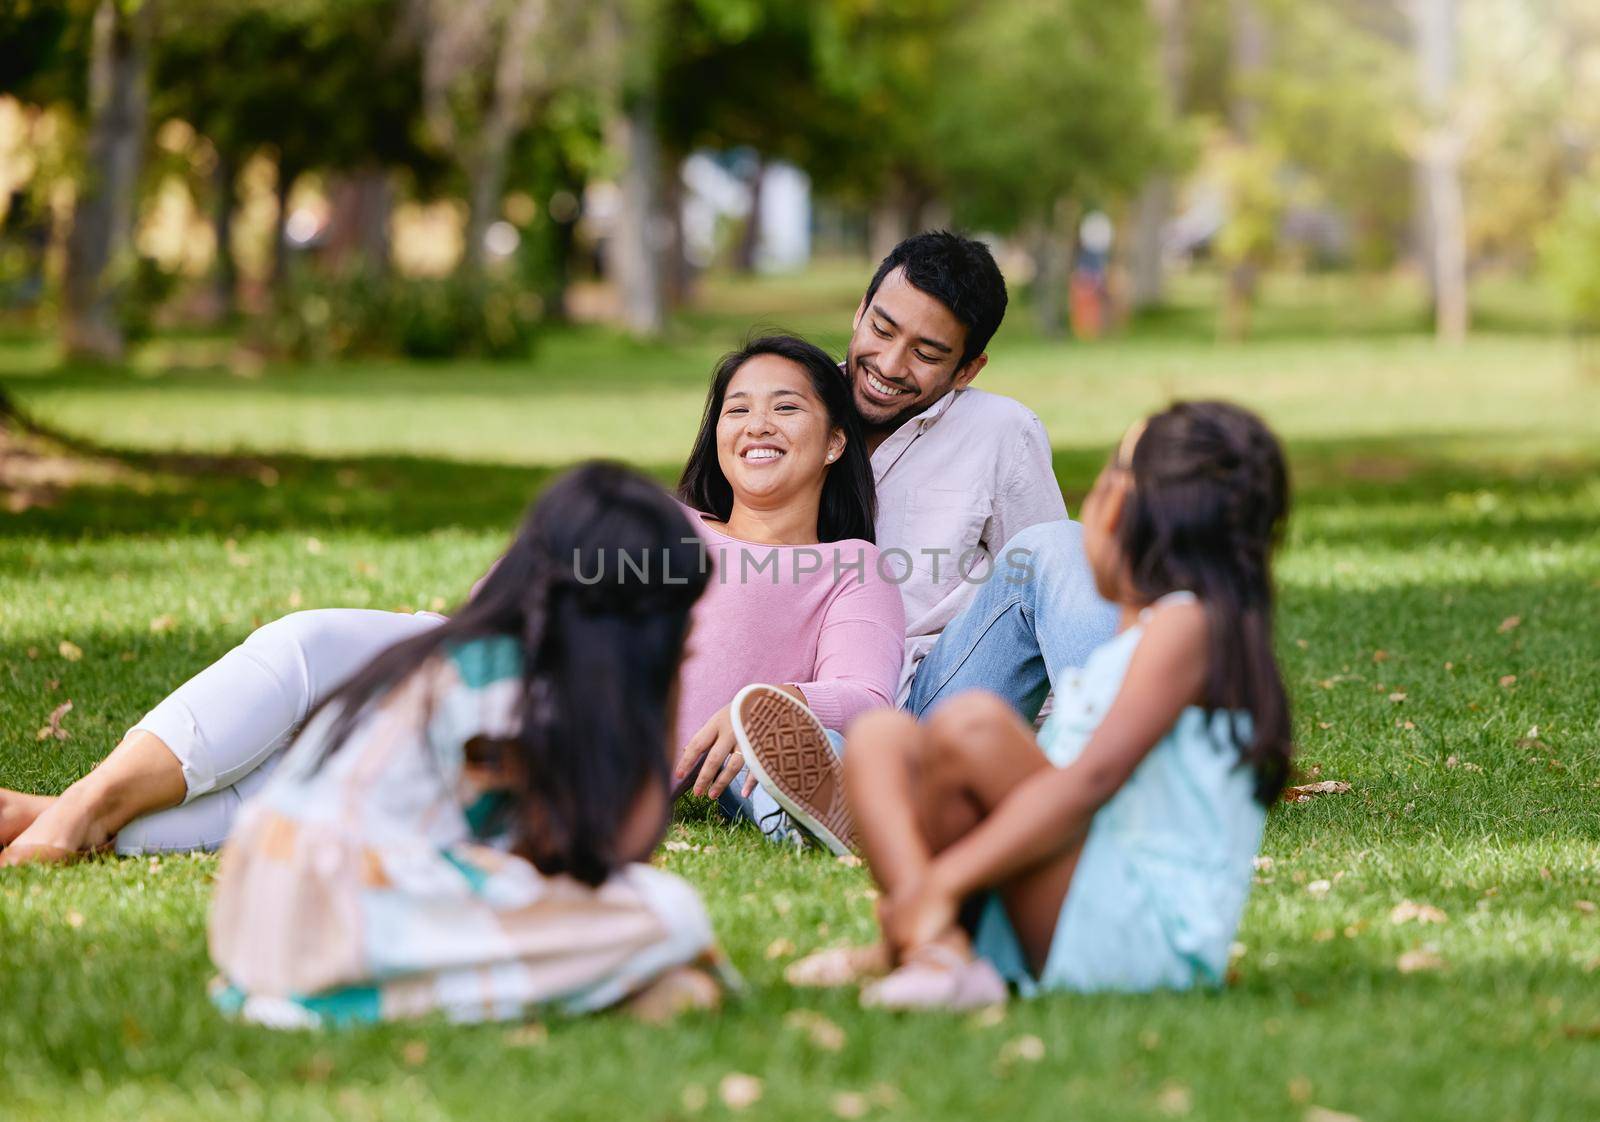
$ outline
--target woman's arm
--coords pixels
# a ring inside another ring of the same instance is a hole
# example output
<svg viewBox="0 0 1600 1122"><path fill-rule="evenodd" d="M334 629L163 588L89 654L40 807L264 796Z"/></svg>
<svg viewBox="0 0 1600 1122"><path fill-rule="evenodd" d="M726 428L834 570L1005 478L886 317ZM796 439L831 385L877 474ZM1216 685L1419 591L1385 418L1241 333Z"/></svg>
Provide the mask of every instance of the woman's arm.
<svg viewBox="0 0 1600 1122"><path fill-rule="evenodd" d="M1153 615L1130 661L1126 676L1114 701L1077 760L1065 769L1047 769L1023 782L972 831L935 858L929 874L937 893L958 901L979 890L1000 884L1066 849L1087 831L1092 815L1119 790L1146 755L1174 725L1183 709L1202 700L1206 673L1207 623L1203 605L1192 602L1168 605Z"/></svg>
<svg viewBox="0 0 1600 1122"><path fill-rule="evenodd" d="M860 713L894 705L905 648L905 609L898 588L877 574L876 554L873 550L864 565L862 579L849 578L827 607L820 625L812 680L796 684L804 700L826 728L841 730Z"/></svg>

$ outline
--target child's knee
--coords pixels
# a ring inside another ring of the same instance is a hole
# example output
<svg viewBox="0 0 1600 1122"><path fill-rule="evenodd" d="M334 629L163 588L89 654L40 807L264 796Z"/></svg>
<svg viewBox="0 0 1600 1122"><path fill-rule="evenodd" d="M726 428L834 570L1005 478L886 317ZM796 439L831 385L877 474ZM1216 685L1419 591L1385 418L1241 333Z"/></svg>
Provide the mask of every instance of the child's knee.
<svg viewBox="0 0 1600 1122"><path fill-rule="evenodd" d="M846 747L841 757L847 784L852 776L870 772L881 766L886 758L901 758L914 747L920 735L915 719L902 711L885 708L866 713L850 723L846 733Z"/></svg>
<svg viewBox="0 0 1600 1122"><path fill-rule="evenodd" d="M965 758L973 754L982 754L985 747L1002 728L1017 719L1015 713L1005 701L990 693L974 689L951 698L938 707L925 724L931 751L940 759Z"/></svg>

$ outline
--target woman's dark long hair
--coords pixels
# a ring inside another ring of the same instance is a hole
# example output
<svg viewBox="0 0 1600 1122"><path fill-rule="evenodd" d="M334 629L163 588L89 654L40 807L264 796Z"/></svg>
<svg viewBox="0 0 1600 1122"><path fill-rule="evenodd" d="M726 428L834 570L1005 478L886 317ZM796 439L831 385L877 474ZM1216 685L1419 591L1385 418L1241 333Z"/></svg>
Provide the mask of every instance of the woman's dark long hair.
<svg viewBox="0 0 1600 1122"><path fill-rule="evenodd" d="M1130 457L1133 485L1125 501L1119 539L1137 594L1150 601L1174 590L1191 590L1205 607L1209 623L1209 656L1204 708L1208 711L1241 711L1251 716L1248 739L1233 729L1242 758L1256 773L1256 797L1266 805L1278 797L1287 779L1292 751L1289 706L1273 647L1274 590L1270 563L1288 511L1288 479L1284 456L1276 437L1255 414L1226 402L1180 402L1149 419Z"/></svg>
<svg viewBox="0 0 1600 1122"><path fill-rule="evenodd" d="M795 363L805 371L826 412L829 425L844 429L846 442L839 460L825 469L817 531L820 542L860 539L875 543L876 494L874 478L862 428L849 385L837 363L820 348L796 336L779 334L753 338L741 349L725 355L715 368L700 429L677 489L682 502L726 522L733 509L733 492L717 458L716 430L729 383L744 363L760 355L775 355Z"/></svg>
<svg viewBox="0 0 1600 1122"><path fill-rule="evenodd" d="M486 637L509 636L522 647L522 681L518 729L509 766L517 792L514 848L546 875L567 874L595 886L622 862L614 844L638 795L657 785L667 807L670 706L692 606L708 582L694 531L673 499L658 485L619 465L596 462L577 467L554 481L529 512L509 549L464 605L441 626L387 649L323 703L338 710L326 741L329 754L346 742L365 708L454 644Z"/></svg>

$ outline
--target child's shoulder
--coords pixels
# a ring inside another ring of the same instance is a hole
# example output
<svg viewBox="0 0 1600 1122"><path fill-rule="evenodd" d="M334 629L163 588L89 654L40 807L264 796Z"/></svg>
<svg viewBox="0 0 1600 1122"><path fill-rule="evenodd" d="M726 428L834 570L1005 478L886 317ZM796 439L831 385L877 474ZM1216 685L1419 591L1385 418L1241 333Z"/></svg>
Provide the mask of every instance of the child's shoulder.
<svg viewBox="0 0 1600 1122"><path fill-rule="evenodd" d="M523 670L521 645L510 635L491 635L467 638L446 644L443 653L445 660L468 688L479 689L508 678L520 678Z"/></svg>

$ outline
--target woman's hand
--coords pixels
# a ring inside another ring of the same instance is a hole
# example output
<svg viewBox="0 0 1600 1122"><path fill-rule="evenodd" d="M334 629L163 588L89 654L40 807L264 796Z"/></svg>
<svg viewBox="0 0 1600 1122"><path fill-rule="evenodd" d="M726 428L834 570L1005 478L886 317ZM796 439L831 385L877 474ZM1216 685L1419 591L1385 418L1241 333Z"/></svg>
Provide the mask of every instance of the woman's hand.
<svg viewBox="0 0 1600 1122"><path fill-rule="evenodd" d="M885 939L897 958L903 958L913 951L938 939L957 924L960 898L943 883L934 865L925 874L882 902L879 913Z"/></svg>
<svg viewBox="0 0 1600 1122"><path fill-rule="evenodd" d="M674 769L674 779L679 780L686 776L701 756L705 756L693 788L695 794L716 799L728 787L745 765L733 732L729 705L716 712L683 747ZM757 784L753 774L746 778L741 794L748 798Z"/></svg>

